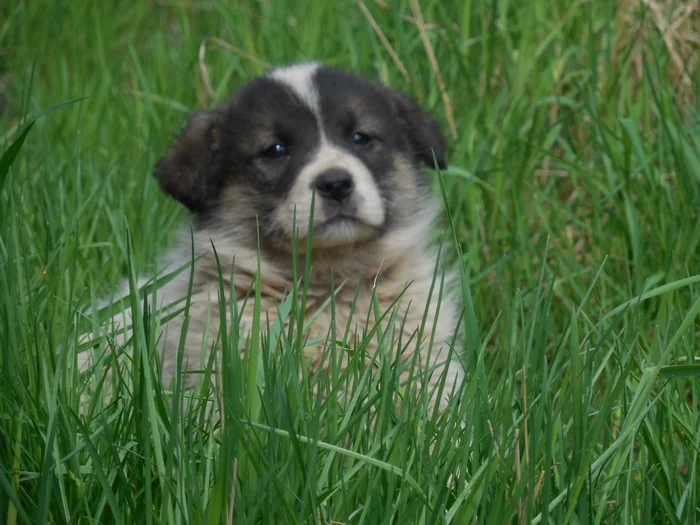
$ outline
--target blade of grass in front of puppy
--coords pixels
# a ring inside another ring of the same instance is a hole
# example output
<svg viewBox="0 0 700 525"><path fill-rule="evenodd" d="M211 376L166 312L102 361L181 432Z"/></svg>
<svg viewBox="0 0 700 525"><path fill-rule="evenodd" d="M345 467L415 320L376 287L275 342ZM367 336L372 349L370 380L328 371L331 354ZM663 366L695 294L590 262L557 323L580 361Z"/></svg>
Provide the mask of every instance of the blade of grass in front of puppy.
<svg viewBox="0 0 700 525"><path fill-rule="evenodd" d="M437 160L434 156L434 162L445 211L453 241L460 262L459 267L462 284L462 296L464 303L465 314L464 319L465 337L468 344L465 357L465 365L473 365L476 361L480 346L479 326L476 317L475 310L467 273L466 266L463 262L463 252L462 252L450 207L441 171L437 166Z"/></svg>
<svg viewBox="0 0 700 525"><path fill-rule="evenodd" d="M401 314L402 310L397 307L391 310L391 314L386 323L384 332L381 337L381 342L378 346L381 351L381 356L378 365L379 372L376 376L376 381L373 385L373 389L370 393L378 392L380 396L378 406L375 411L376 417L375 428L381 435L385 435L391 430L393 422L396 416L396 402L400 388L400 375L403 371L403 351L401 337L406 329L404 324L407 314ZM401 315L401 326L397 325Z"/></svg>
<svg viewBox="0 0 700 525"><path fill-rule="evenodd" d="M209 509L208 519L213 523L219 523L226 509L230 511L232 503L230 498L237 481L236 475L248 476L245 486L255 486L257 475L249 456L236 446L238 439L238 433L235 427L237 420L244 415L239 413L243 383L236 380L239 376L247 381L247 387L257 382L256 376L257 354L253 349L252 333L247 348L246 357L241 359L240 329L237 299L233 285L235 274L235 261L231 261L231 270L228 300L225 291L225 284L219 255L212 241L212 247L217 267L218 289L219 337L220 359L216 359L214 355L210 355L208 367L215 368L219 379L214 393L218 396L222 443L227 444L218 448L218 475ZM230 300L231 307L231 332L228 331L229 325L226 312ZM252 405L250 397L246 398L245 405L249 415ZM243 374L237 373L241 366L247 366ZM233 464L237 464L237 472L232 471ZM252 395L260 395L256 389Z"/></svg>
<svg viewBox="0 0 700 525"><path fill-rule="evenodd" d="M335 299L337 295L342 289L344 287L345 281L338 286L339 287L333 289L327 298L316 308L314 312L304 324L302 333L306 333L320 315L322 313L328 308ZM335 322L334 312L332 309L331 314L331 325Z"/></svg>
<svg viewBox="0 0 700 525"><path fill-rule="evenodd" d="M429 379L430 375L434 373L433 361L439 365L440 361L435 360L435 356L433 356L434 342L434 336L438 321L442 302L444 298L445 272L441 268L442 244L440 242L437 255L425 308L418 332L417 345L422 341L429 312L435 290L435 285L439 274L440 276L439 287L437 291L436 306L432 319L432 325L430 328L430 337L426 346L428 350L425 364L426 368L424 374L424 383L426 389L430 390ZM427 392L429 398L440 399L442 398L447 377L449 370L449 366L444 366L443 370L438 379L437 388L437 392ZM440 403L435 403L431 410L432 414L431 419L436 420L440 412ZM449 362L453 357L454 345L451 345L443 361ZM449 392L450 396L456 392Z"/></svg>
<svg viewBox="0 0 700 525"><path fill-rule="evenodd" d="M298 320L297 333L297 341L296 348L303 356L303 346L304 322L306 314L306 305L311 272L311 258L315 203L315 189L312 193L309 220L306 242L305 265L304 269L303 286Z"/></svg>
<svg viewBox="0 0 700 525"><path fill-rule="evenodd" d="M262 357L260 350L262 309L261 284L260 235L259 226L256 222L257 241L258 245L257 254L257 268L254 280L254 291L253 313L251 325L245 329L250 330L245 349L245 355L243 360L245 384L244 413L247 418L254 421L259 419L262 401L260 396L259 373L262 369L260 361ZM240 476L247 477L244 486L255 487L258 482L258 476L253 460L247 455L240 454L238 460L238 472ZM231 353L240 349L230 348ZM230 401L235 403L235 399ZM223 287L220 292L223 293Z"/></svg>
<svg viewBox="0 0 700 525"><path fill-rule="evenodd" d="M306 289L304 283L309 281L304 276L308 275L308 262L305 258L304 273L300 277L299 260L299 249L300 241L296 218L297 209L295 204L292 222L292 265L293 279L291 296L293 297L292 308L287 329L287 336L285 340L286 352L289 357L287 361L290 367L293 365L293 373L298 379L291 384L295 395L297 408L299 412L298 416L301 421L307 421L306 413L308 406L306 393L309 388L309 377L304 373L306 364L303 346L299 334L303 334L305 318L305 306L303 298L307 295L302 291ZM307 227L307 236L311 233L312 221ZM312 192L312 202L315 197ZM313 217L313 204L311 212Z"/></svg>
<svg viewBox="0 0 700 525"><path fill-rule="evenodd" d="M137 421L140 415L140 436L143 446L142 453L146 465L150 465L153 460L151 456L153 449L152 439L157 441L158 428L154 427L156 419L149 416L155 413L153 403L148 400L153 390L148 372L150 368L148 361L146 349L146 341L140 304L140 294L138 293L136 272L134 266L132 245L130 232L128 227L126 232L127 266L127 278L129 285L129 300L133 326L132 339L132 387L131 408L134 414L134 420ZM142 481L145 491L145 500L149 506L153 504L153 497L152 468L145 466L140 474L144 475ZM146 517L146 523L150 525L153 522L149 512ZM118 369L118 360L114 360L112 366Z"/></svg>
<svg viewBox="0 0 700 525"><path fill-rule="evenodd" d="M302 283L301 297L297 286L295 297L295 303L297 306L296 331L293 348L299 364L300 378L300 385L304 385L307 389L310 388L308 375L306 373L306 358L304 350L304 341L307 297L309 286L311 279L311 258L313 235L313 231L315 212L315 189L312 193L306 237L306 246L304 266L304 271ZM301 410L301 417L306 421L306 403L302 402L299 406ZM295 230L295 248L298 254L298 237ZM303 386L300 393L304 392Z"/></svg>
<svg viewBox="0 0 700 525"><path fill-rule="evenodd" d="M296 401L302 420L305 420L305 408L303 400L303 389L301 385L305 384L304 377L299 372L304 370L304 363L303 352L296 351L297 339L295 335L298 330L299 323L303 321L303 313L300 306L300 280L298 263L299 259L299 239L297 227L297 209L295 204L292 219L292 289L288 297L291 299L290 306L289 321L286 332L286 337L280 339L280 343L284 346L285 360L289 368L288 372L295 375L300 379L291 383L295 395Z"/></svg>
<svg viewBox="0 0 700 525"><path fill-rule="evenodd" d="M260 360L262 356L260 350L261 331L263 324L261 323L262 309L261 305L262 301L261 286L261 257L260 234L259 225L256 220L257 246L257 270L255 276L253 315L250 339L250 345L248 349L248 363L246 407L248 417L255 422L259 417L261 406L261 401L259 389L262 385L259 385L259 372L261 368Z"/></svg>
<svg viewBox="0 0 700 525"><path fill-rule="evenodd" d="M115 310L119 309L122 302L131 297L130 290L126 294L110 302L104 306L95 310L91 314L89 310L85 310L79 314L81 318L92 323L94 329L100 329L97 320L112 316L116 313ZM151 279L138 288L137 286L139 297L143 296L150 287L154 286L158 289L163 287L200 259L202 256L200 255L158 278ZM160 308L169 309L182 303L185 299L180 299L166 305L158 305ZM89 347L93 340L80 344L81 349ZM125 327L115 332L115 335L123 332L130 327Z"/></svg>
<svg viewBox="0 0 700 525"><path fill-rule="evenodd" d="M291 248L292 252L292 293L296 299L298 297L299 282L298 263L298 244L299 242L296 224L296 203L294 206L292 222L292 244ZM293 333L293 328L290 322L288 333L290 339ZM295 301L294 305L293 316L298 315L297 308L297 302Z"/></svg>
<svg viewBox="0 0 700 525"><path fill-rule="evenodd" d="M109 301L105 306L98 308L93 305L78 314L80 323L80 334L86 333L88 322L91 326L91 330L97 331L98 335L78 343L76 353L81 353L97 346L112 337L128 333L134 327L134 318L129 322L124 314L124 303L131 299L131 289L126 294L115 300ZM172 280L202 257L201 255L159 278L151 279L137 289L140 298L151 288L159 289ZM157 306L160 326L183 313L183 308L177 308L181 303L185 302L185 298L175 300L167 304L157 304L154 300L153 307ZM115 330L111 330L108 334L100 333L105 327L100 323L100 319L109 319L121 312L124 323ZM133 338L133 332L131 338L124 343L128 344Z"/></svg>
<svg viewBox="0 0 700 525"><path fill-rule="evenodd" d="M166 460L165 471L167 480L171 478L171 472L175 471L176 456L175 451L178 442L180 419L182 408L182 366L185 352L184 348L190 320L189 316L194 279L195 259L193 230L190 230L191 254L191 265L184 311L182 317L182 324L179 336L175 366L175 373L173 377L173 388L170 411L170 428L166 454ZM171 491L167 489L164 494L163 507L169 510L168 501ZM156 290L156 285L154 284L153 296L155 302Z"/></svg>
<svg viewBox="0 0 700 525"><path fill-rule="evenodd" d="M306 370L306 358L304 350L304 335L306 331L306 326L310 325L313 321L306 322L306 308L309 285L311 280L311 259L315 210L315 191L313 191L309 213L309 221L307 229L305 260L301 298L298 293L298 286L295 287L295 294L294 301L297 306L296 331L294 350L301 374L299 378L300 387L299 394L304 393L305 388L309 394L312 389ZM315 476L317 472L310 472L315 466L307 465L289 414L285 410L288 432L297 463L301 466L306 483L307 495L313 508L317 508L315 488L316 482L308 476ZM293 233L293 250L295 254L294 260L295 272L298 271L298 237L296 229L296 213L295 213ZM310 398L306 396L300 396L299 407L301 420L308 423L307 404L305 400ZM313 402L308 406L309 410L313 410ZM318 459L315 453L313 463ZM315 311L313 318L320 313Z"/></svg>
<svg viewBox="0 0 700 525"><path fill-rule="evenodd" d="M405 389L396 381L390 380L390 374L384 366L393 361L392 354L394 335L394 328L399 311L398 307L410 283L407 283L393 301L382 310L377 294L376 289L372 291L371 306L364 321L366 332L359 344L355 344L352 354L361 369L365 369L365 374L353 389L358 389L358 395L353 397L353 404L359 401L360 397L366 388L368 400L376 393L380 399L384 392L392 390L402 398L406 399ZM367 350L376 336L375 351L370 356ZM377 386L381 376L384 390L377 392ZM375 368L383 372L373 377L370 371ZM374 415L380 416L382 414L378 413ZM361 362L366 359L366 364ZM363 388L358 388L361 384Z"/></svg>
<svg viewBox="0 0 700 525"><path fill-rule="evenodd" d="M147 416L143 422L142 429L145 446L146 464L148 464L151 449L155 456L155 461L162 490L167 490L165 484L165 463L162 452L161 435L161 430L158 423L160 418L156 410L154 399L155 388L148 351L147 337L139 303L138 281L135 268L130 231L127 228L127 266L129 286L131 291L130 296L130 301L133 323L133 329L134 367L141 367L141 377L133 380L144 382L140 394L145 405L143 415ZM146 468L146 483L147 499L150 499L150 468ZM151 522L152 517L150 513L146 513L147 523ZM154 446L148 446L152 439Z"/></svg>
<svg viewBox="0 0 700 525"><path fill-rule="evenodd" d="M340 386L338 370L337 355L336 331L335 318L335 300L332 298L330 306L332 323L329 328L330 338L327 342L327 346L330 346L330 384L328 388L328 393L326 405L326 420L327 430L326 435L331 436L337 435L338 407L339 409L338 397L334 395L334 388L330 385L335 385ZM317 478L317 483L316 490L319 494L328 484L328 476L333 459L325 458L326 459ZM330 279L331 292L330 297L334 298L334 279L333 272L331 272ZM319 504L322 504L323 497L320 495Z"/></svg>

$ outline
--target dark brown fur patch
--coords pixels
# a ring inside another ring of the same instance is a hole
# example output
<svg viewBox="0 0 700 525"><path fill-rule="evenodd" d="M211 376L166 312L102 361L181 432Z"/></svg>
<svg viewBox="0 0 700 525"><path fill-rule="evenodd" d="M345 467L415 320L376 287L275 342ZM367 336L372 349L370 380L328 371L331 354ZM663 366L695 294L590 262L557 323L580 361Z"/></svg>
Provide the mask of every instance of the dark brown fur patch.
<svg viewBox="0 0 700 525"><path fill-rule="evenodd" d="M437 123L431 118L429 114L410 98L394 90L392 98L396 112L400 119L412 145L414 155L429 167L434 169L436 160L439 169L443 170L447 168L446 157L446 140Z"/></svg>
<svg viewBox="0 0 700 525"><path fill-rule="evenodd" d="M155 175L164 191L187 206L192 212L201 212L210 198L220 189L217 183L217 168L218 138L222 121L222 112L218 110L206 110L192 114L184 130L178 136L165 155L156 166Z"/></svg>

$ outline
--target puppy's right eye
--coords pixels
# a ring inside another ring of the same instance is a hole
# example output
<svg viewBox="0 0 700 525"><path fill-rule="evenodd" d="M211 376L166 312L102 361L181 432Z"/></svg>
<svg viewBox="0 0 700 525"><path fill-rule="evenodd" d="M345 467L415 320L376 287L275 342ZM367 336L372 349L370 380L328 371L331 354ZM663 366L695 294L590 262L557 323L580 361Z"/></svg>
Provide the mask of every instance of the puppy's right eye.
<svg viewBox="0 0 700 525"><path fill-rule="evenodd" d="M271 159L278 159L288 155L289 152L285 145L281 143L275 143L265 150L263 151L262 156Z"/></svg>
<svg viewBox="0 0 700 525"><path fill-rule="evenodd" d="M355 132L351 137L352 142L358 145L364 145L368 144L371 140L371 138L368 134L361 132Z"/></svg>

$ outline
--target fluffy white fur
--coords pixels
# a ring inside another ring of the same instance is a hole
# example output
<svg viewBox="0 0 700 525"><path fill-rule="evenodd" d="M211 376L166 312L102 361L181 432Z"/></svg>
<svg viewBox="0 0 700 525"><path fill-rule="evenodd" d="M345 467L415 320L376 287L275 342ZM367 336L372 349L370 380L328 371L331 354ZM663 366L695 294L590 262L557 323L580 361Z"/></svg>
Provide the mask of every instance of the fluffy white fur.
<svg viewBox="0 0 700 525"><path fill-rule="evenodd" d="M382 314L399 296L397 329L403 325L402 343L410 350L419 347L421 354L419 361L423 368L434 367L428 387L434 390L446 366L446 385L439 405L444 408L448 394L459 387L464 375L455 351L452 361L447 360L458 317L454 301L448 292L439 302L440 274L434 278L437 265L437 251L426 246L433 209L425 209L418 214L412 224L388 234L374 243L340 251L334 256L316 260L308 290L306 320L316 317L308 333L310 339L327 337L331 321L330 308L317 312L331 294L330 267L334 268L334 278L336 289L344 280L347 284L335 293L336 334L345 333L359 282L360 286L350 326L348 344L354 344L353 337L372 327L375 319L371 298L376 294ZM195 233L195 251L202 257L196 262L188 332L186 338L184 359L190 369L204 367L217 337L219 324L218 269L211 243L216 247L226 291L232 289L236 292L241 321L240 341L246 341L253 323L253 300L243 298L252 287L258 263L258 251L239 246L231 236L231 232L207 229ZM291 265L284 267L264 259L260 260L261 272L262 319L276 320L278 306L292 288ZM164 381L167 385L175 370L178 341L183 320L179 315L163 325L161 341ZM190 273L188 268L158 291L158 307L163 307L186 297ZM183 234L179 246L169 254L166 272L186 264L191 258L191 240L188 232ZM305 347L305 359L310 373L317 373L323 345ZM416 336L427 308L428 312L422 341L417 345ZM85 352L79 355L80 367L84 370L91 360L92 352ZM116 338L117 344L124 344L132 332L128 330ZM347 363L348 354L338 346L340 364ZM368 350L371 355L376 348L376 337L369 345ZM113 319L114 325L122 325L124 320L121 315ZM233 284L230 280L231 264L235 264ZM451 280L448 276L444 289L449 290ZM411 360L411 354L403 356L407 360ZM406 371L401 379L408 380ZM344 258L345 264L337 264ZM435 278L434 290L430 293Z"/></svg>

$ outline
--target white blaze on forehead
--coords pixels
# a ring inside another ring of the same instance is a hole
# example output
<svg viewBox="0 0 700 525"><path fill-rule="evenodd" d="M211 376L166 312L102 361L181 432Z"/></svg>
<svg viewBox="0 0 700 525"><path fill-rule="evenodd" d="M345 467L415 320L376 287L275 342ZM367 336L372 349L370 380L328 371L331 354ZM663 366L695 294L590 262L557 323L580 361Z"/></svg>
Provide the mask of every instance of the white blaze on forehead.
<svg viewBox="0 0 700 525"><path fill-rule="evenodd" d="M320 110L319 96L313 81L314 73L319 69L319 63L309 62L277 68L269 72L269 77L285 85L311 109L314 113L319 114Z"/></svg>

